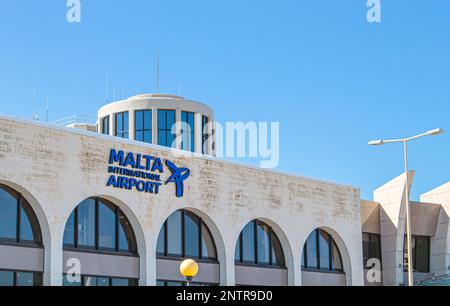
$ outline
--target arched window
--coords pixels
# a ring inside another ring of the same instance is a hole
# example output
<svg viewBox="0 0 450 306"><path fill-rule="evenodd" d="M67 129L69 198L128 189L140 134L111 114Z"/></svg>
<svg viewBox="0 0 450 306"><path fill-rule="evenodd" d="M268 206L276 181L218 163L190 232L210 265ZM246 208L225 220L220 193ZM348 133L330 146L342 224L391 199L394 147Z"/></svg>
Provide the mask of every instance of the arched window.
<svg viewBox="0 0 450 306"><path fill-rule="evenodd" d="M70 216L65 228L64 237L64 249L90 249L99 251L116 252L136 254L137 248L135 236L130 223L119 207L105 200L97 198L91 198L84 201L76 207Z"/></svg>
<svg viewBox="0 0 450 306"><path fill-rule="evenodd" d="M179 210L172 214L165 222L159 234L157 246L157 255L165 257L188 258L204 260L217 261L217 252L214 240L207 226L202 219L192 212L185 210Z"/></svg>
<svg viewBox="0 0 450 306"><path fill-rule="evenodd" d="M36 254L33 248L43 248L41 230L36 216L30 205L22 195L14 190L4 185L0 185L0 245L12 245L17 246L21 255L15 261L15 268L9 269L4 267L0 272L0 286L41 286L43 279L42 271L39 267L31 268L29 262L35 259ZM15 256L15 254L6 253L1 255L9 257ZM23 269L17 268L23 265L28 268ZM34 253L29 253L30 249Z"/></svg>
<svg viewBox="0 0 450 306"><path fill-rule="evenodd" d="M35 244L42 245L42 237L39 224L36 216L28 202L23 198L21 194L6 186L0 185L0 243L8 243Z"/></svg>
<svg viewBox="0 0 450 306"><path fill-rule="evenodd" d="M302 257L302 267L304 270L325 271L343 272L343 268L341 255L336 243L332 236L322 229L316 229L308 238L303 250Z"/></svg>
<svg viewBox="0 0 450 306"><path fill-rule="evenodd" d="M241 233L236 245L235 258L237 264L244 264L283 267L285 266L285 259L281 244L278 238L271 227L263 222L255 220L246 225L246 226Z"/></svg>

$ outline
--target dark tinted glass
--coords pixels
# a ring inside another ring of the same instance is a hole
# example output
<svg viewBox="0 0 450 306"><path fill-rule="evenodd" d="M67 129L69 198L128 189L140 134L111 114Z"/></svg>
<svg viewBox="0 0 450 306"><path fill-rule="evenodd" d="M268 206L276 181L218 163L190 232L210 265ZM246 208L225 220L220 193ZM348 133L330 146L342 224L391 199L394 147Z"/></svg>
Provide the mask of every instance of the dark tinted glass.
<svg viewBox="0 0 450 306"><path fill-rule="evenodd" d="M250 222L252 223L247 224L245 228L243 229L242 234L242 241L243 261L246 262L255 263L255 241L254 222Z"/></svg>
<svg viewBox="0 0 450 306"><path fill-rule="evenodd" d="M66 224L65 230L64 233L64 245L73 246L74 246L75 242L75 210L70 216Z"/></svg>
<svg viewBox="0 0 450 306"><path fill-rule="evenodd" d="M88 199L81 203L78 207L78 240L79 246L88 247L92 248L95 247L95 204L95 199Z"/></svg>
<svg viewBox="0 0 450 306"><path fill-rule="evenodd" d="M9 287L14 285L14 272L2 271L0 271L0 286L9 286Z"/></svg>
<svg viewBox="0 0 450 306"><path fill-rule="evenodd" d="M0 188L0 238L15 239L17 238L17 223L18 219L17 217L18 207L17 198L13 197L11 194L4 190Z"/></svg>
<svg viewBox="0 0 450 306"><path fill-rule="evenodd" d="M267 225L263 224L265 223L257 222L257 245L258 259L258 263L263 264L270 264L270 239L269 237L270 233L270 229Z"/></svg>
<svg viewBox="0 0 450 306"><path fill-rule="evenodd" d="M187 242L185 246L185 256L188 257L200 258L199 249L199 245L200 241L199 240L200 236L199 222L199 218L191 213L185 211L185 241Z"/></svg>
<svg viewBox="0 0 450 306"><path fill-rule="evenodd" d="M116 231L116 215L114 209L114 207L106 205L106 204L99 202L99 226L99 247L101 248L115 250L115 243L116 239L115 235Z"/></svg>

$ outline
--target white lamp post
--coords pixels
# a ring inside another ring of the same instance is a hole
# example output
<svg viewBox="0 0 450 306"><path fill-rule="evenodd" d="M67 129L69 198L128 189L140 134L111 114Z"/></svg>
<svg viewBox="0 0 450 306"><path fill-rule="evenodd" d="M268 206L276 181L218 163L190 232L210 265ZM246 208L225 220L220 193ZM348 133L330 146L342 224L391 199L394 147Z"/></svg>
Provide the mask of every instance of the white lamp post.
<svg viewBox="0 0 450 306"><path fill-rule="evenodd" d="M409 174L408 163L408 142L425 136L436 136L444 133L444 130L440 129L436 129L411 137L402 139L386 140L380 140L370 141L368 145L378 146L390 143L404 143L404 158L406 178L406 201L405 205L406 209L406 221L407 243L407 250L408 254L407 258L408 264L408 286L414 286L413 270L412 261L412 244L411 225L410 202L409 198L410 196L409 183L408 172Z"/></svg>

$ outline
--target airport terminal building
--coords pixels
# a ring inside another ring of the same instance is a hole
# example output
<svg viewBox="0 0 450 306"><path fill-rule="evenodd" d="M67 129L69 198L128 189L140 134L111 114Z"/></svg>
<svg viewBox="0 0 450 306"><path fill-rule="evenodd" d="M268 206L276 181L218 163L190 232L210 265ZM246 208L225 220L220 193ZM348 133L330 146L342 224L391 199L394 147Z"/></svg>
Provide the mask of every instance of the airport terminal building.
<svg viewBox="0 0 450 306"><path fill-rule="evenodd" d="M199 274L194 280L196 285L257 286L284 286L331 285L335 286L400 285L404 283L404 216L405 174L374 191L374 201L361 200L359 188L250 167L214 158L214 112L209 106L175 96L158 94L137 96L107 105L99 110L97 124L67 127L0 117L0 286L171 286L184 285L179 270L180 261L189 257L200 264ZM422 195L421 202L412 204L414 242L413 255L416 281L444 282L450 268L449 216L450 212L450 183ZM367 265L371 259L378 259L382 272L375 282ZM195 152L194 157L176 153L169 146L181 151ZM74 280L71 276L75 271L82 276Z"/></svg>

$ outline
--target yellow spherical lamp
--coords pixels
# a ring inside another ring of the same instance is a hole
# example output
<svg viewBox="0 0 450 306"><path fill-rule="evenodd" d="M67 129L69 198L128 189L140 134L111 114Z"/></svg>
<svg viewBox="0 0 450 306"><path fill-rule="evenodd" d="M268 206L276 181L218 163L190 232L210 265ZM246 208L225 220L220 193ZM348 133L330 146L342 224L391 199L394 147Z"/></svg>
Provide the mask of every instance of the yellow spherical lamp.
<svg viewBox="0 0 450 306"><path fill-rule="evenodd" d="M189 286L193 279L193 278L197 276L199 269L198 263L191 259L187 259L182 262L180 266L180 271L181 275L185 277L188 286Z"/></svg>

